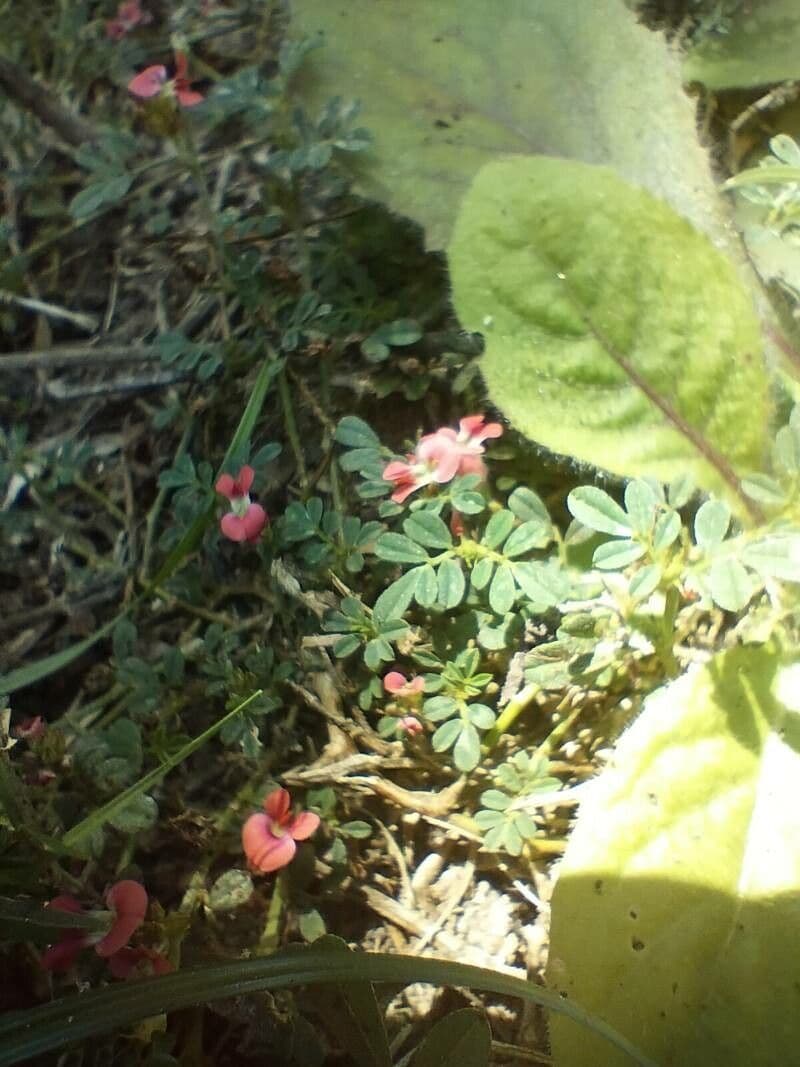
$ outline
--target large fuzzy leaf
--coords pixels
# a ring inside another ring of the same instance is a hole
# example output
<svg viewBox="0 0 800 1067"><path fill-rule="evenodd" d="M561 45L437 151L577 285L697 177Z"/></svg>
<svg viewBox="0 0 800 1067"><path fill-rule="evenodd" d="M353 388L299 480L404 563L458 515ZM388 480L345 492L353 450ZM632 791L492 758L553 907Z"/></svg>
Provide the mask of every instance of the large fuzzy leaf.
<svg viewBox="0 0 800 1067"><path fill-rule="evenodd" d="M730 262L667 205L621 179L609 169L544 157L501 160L483 167L462 204L449 252L455 306L464 327L484 332L487 348L481 364L492 400L521 432L550 448L625 476L653 476L666 481L688 471L704 489L736 485L736 473L759 467L764 452L768 407L758 322L750 300Z"/></svg>
<svg viewBox="0 0 800 1067"><path fill-rule="evenodd" d="M620 741L614 760L583 805L562 866L554 897L549 983L622 1029L663 1067L769 1067L796 1062L800 1040L798 961L800 957L800 811L796 797L800 774L800 663L784 665L773 650L733 649L649 697L642 714ZM554 1057L560 1067L615 1066L625 1061L564 1021L551 1021Z"/></svg>
<svg viewBox="0 0 800 1067"><path fill-rule="evenodd" d="M761 85L800 78L800 6L796 0L757 0L757 3L744 3L725 20L725 33L708 33L689 54L684 65L684 75L687 81L699 81L714 90Z"/></svg>
<svg viewBox="0 0 800 1067"><path fill-rule="evenodd" d="M480 167L502 154L549 154L614 166L621 174L669 201L681 213L722 243L730 243L705 156L697 142L694 109L682 90L680 62L661 37L643 28L621 0L577 3L566 0L346 0L296 0L293 13L293 28L303 34L325 33L324 47L310 54L299 83L313 111L335 96L359 98L363 107L361 119L374 135L374 148L358 156L362 191L423 224L430 248L446 246L460 200Z"/></svg>

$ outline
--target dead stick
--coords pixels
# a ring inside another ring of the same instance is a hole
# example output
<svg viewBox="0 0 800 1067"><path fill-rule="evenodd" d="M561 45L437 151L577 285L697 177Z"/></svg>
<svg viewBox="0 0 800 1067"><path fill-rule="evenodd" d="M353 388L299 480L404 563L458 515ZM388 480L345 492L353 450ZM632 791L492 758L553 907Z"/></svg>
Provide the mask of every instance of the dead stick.
<svg viewBox="0 0 800 1067"><path fill-rule="evenodd" d="M23 66L17 64L0 55L0 88L14 103L35 115L42 123L51 128L67 143L75 147L98 139L98 133L92 124L67 109L56 99L54 91L34 80Z"/></svg>

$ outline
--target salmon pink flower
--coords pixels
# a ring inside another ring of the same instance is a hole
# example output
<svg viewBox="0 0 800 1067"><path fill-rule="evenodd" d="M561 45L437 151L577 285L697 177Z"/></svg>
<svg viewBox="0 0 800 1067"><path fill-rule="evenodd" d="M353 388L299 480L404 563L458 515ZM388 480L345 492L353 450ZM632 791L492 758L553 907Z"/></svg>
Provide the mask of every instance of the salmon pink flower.
<svg viewBox="0 0 800 1067"><path fill-rule="evenodd" d="M220 529L223 535L234 542L257 542L268 520L267 514L262 506L251 502L249 492L256 474L251 466L244 465L235 478L228 474L221 475L215 484L216 491L227 498L231 505L231 510L220 520Z"/></svg>
<svg viewBox="0 0 800 1067"><path fill-rule="evenodd" d="M14 736L18 738L30 741L41 738L45 733L47 725L41 714L34 717L27 717L14 727L13 732Z"/></svg>
<svg viewBox="0 0 800 1067"><path fill-rule="evenodd" d="M175 72L172 79L168 78L167 68L163 65L153 65L144 69L129 82L127 90L140 99L147 99L160 95L165 88L176 98L181 106L187 108L195 106L203 101L203 95L191 89L191 84L188 78L188 61L185 53L175 53Z"/></svg>
<svg viewBox="0 0 800 1067"><path fill-rule="evenodd" d="M424 691L425 681L420 675L409 680L401 673L397 671L391 671L384 676L383 683L385 691L400 699L416 699Z"/></svg>
<svg viewBox="0 0 800 1067"><path fill-rule="evenodd" d="M419 719L412 715L407 715L399 719L396 728L398 732L403 733L409 736L416 736L423 732L424 728Z"/></svg>
<svg viewBox="0 0 800 1067"><path fill-rule="evenodd" d="M449 481L458 475L478 474L484 479L486 475L485 465L480 457L485 451L483 444L484 440L501 436L503 430L501 425L497 423L486 424L484 415L466 416L460 420L458 432L449 427L439 428L435 433L424 436L417 446L416 454L420 459L435 463L440 476L437 480Z"/></svg>
<svg viewBox="0 0 800 1067"><path fill-rule="evenodd" d="M483 443L486 439L499 437L503 431L499 423L486 423L484 415L474 415L461 418L458 431L447 426L421 438L414 452L406 457L406 461L395 460L389 463L383 471L383 480L392 482L396 485L390 499L400 504L413 492L432 483L443 484L460 475L477 474L482 478L486 478L486 469L481 456L485 450Z"/></svg>
<svg viewBox="0 0 800 1067"><path fill-rule="evenodd" d="M106 36L113 40L119 40L138 25L144 25L152 21L152 16L141 8L139 0L126 0L119 4L115 18L106 22Z"/></svg>
<svg viewBox="0 0 800 1067"><path fill-rule="evenodd" d="M291 813L291 796L286 789L278 788L270 793L263 802L265 813L252 814L244 824L242 830L242 846L251 869L263 873L269 873L288 865L296 854L296 842L308 839L320 825L320 816L310 812Z"/></svg>
<svg viewBox="0 0 800 1067"><path fill-rule="evenodd" d="M99 956L110 959L126 946L132 935L144 921L148 904L148 896L143 886L134 880L124 880L114 884L106 895L106 901L112 914L110 929L103 935L83 930L67 930L58 942L46 949L41 958L42 966L51 971L64 971L69 969L83 948L93 946ZM53 899L49 906L54 909L80 914L84 909L73 896L63 895Z"/></svg>

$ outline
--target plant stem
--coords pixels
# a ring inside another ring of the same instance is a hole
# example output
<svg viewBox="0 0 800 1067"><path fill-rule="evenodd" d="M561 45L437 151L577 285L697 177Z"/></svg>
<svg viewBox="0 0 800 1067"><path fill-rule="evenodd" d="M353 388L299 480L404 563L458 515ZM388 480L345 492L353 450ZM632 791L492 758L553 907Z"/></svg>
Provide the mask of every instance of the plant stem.
<svg viewBox="0 0 800 1067"><path fill-rule="evenodd" d="M297 468L298 476L304 496L308 493L309 480L301 443L296 423L291 395L285 368L281 368L277 376L278 387L284 416L285 427L290 443Z"/></svg>

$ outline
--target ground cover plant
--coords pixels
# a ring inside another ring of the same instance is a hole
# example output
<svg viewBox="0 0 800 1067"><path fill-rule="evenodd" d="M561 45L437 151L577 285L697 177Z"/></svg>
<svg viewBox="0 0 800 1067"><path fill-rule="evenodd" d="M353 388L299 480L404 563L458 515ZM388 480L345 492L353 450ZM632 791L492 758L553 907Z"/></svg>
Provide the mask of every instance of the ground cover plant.
<svg viewBox="0 0 800 1067"><path fill-rule="evenodd" d="M0 483L0 949L3 961L0 1064L456 1064L788 1064L795 1054L800 860L795 784L800 760L800 414L796 224L800 163L794 84L800 17L787 4L685 3L369 0L32 1L0 3L2 133Z"/></svg>

